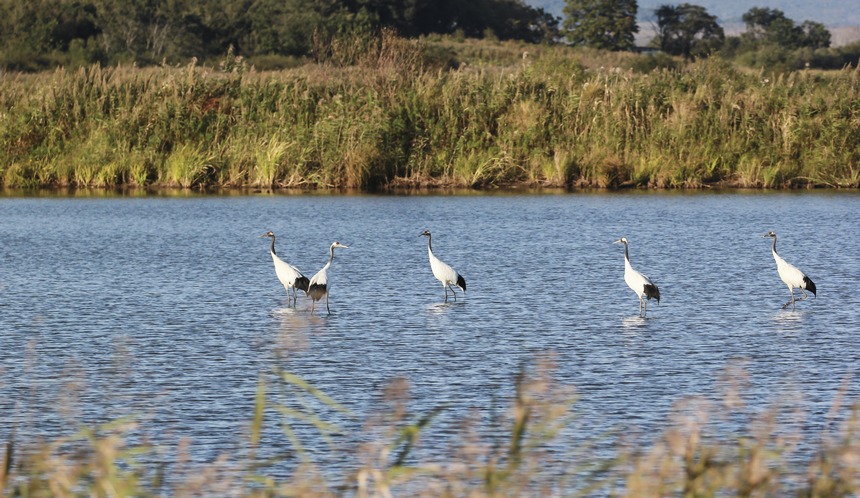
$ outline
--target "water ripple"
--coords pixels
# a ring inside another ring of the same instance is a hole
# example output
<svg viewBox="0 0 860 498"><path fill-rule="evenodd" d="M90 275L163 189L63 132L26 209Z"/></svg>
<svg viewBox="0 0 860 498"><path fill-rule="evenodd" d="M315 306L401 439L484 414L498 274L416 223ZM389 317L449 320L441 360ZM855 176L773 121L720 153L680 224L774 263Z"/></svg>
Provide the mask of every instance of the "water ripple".
<svg viewBox="0 0 860 498"><path fill-rule="evenodd" d="M730 194L618 193L539 196L305 196L100 199L0 198L0 314L0 397L1 429L39 437L66 434L80 423L99 423L127 414L146 412L167 438L190 437L195 459L207 460L236 447L250 420L259 375L278 366L296 373L357 414L369 414L391 380L402 376L410 383L410 405L418 414L446 404L436 430L451 437L451 423L510 396L512 383L520 369L549 356L558 364L557 381L577 386L578 431L594 437L621 426L648 436L663 427L678 400L687 396L714 398L728 366L743 361L750 400L764 402L786 396L823 418L839 391L854 400L860 393L860 321L854 287L860 278L858 195L803 193L805 215L786 218L781 214L796 211L797 194ZM278 252L309 275L326 263L328 244L337 239L352 247L337 254L330 271L332 315L319 308L311 316L309 299L301 295L296 308L290 307L272 269L267 242L256 237L269 228L278 234ZM762 233L773 228L780 236L781 254L813 276L820 290L818 297L798 303L795 310L780 310L787 297ZM623 250L611 241L628 236L632 263L661 286L661 304L650 303L647 318L638 317L638 300L623 282ZM466 276L470 291L447 303L429 268L425 241L417 236L425 227L434 230L434 252ZM57 400L73 379L84 393L64 412ZM803 429L813 431L824 423L818 420Z"/></svg>

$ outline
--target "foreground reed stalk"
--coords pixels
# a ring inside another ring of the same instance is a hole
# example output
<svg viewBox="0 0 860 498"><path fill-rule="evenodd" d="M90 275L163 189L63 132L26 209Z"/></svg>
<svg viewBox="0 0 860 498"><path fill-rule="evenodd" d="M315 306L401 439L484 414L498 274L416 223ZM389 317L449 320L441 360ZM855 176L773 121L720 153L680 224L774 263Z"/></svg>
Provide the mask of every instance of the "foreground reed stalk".
<svg viewBox="0 0 860 498"><path fill-rule="evenodd" d="M718 185L749 187L860 186L860 130L855 103L860 99L860 69L772 74L746 72L718 59L651 69L653 57L633 54L613 60L615 68L595 65L609 56L564 47L466 46L475 53L457 68L440 67L428 54L441 48L386 35L361 53L277 72L260 73L233 57L219 67L91 68L32 75L0 73L0 184L9 187L74 186L138 186L291 188L326 187L376 188L443 186L482 187L513 185L696 187ZM497 60L502 51L519 57Z"/></svg>
<svg viewBox="0 0 860 498"><path fill-rule="evenodd" d="M499 406L450 422L439 420L447 408L443 405L424 413L411 412L408 381L395 379L384 391L380 405L356 426L357 416L302 379L282 369L260 377L255 404L250 411L246 444L208 464L192 464L187 455L193 443L183 439L175 449L153 444L142 433L164 431L165 427L147 429L146 416L125 418L48 442L16 441L14 433L7 439L0 474L0 489L4 496L304 496L308 497L341 496L374 497L407 496L618 496L641 497L680 496L773 496L848 497L860 493L860 406L844 406L841 394L833 403L824 432L812 438L799 435L807 416L775 399L772 407L746 406L743 393L725 385L716 400L680 399L663 435L654 435L645 447L631 439L629 426L610 434L585 436L576 429L582 420L575 414L575 390L553 382L554 368L550 360L522 370ZM730 421L744 421L736 435L719 429ZM446 443L436 438L445 433L457 435ZM737 370L726 378L744 377Z"/></svg>

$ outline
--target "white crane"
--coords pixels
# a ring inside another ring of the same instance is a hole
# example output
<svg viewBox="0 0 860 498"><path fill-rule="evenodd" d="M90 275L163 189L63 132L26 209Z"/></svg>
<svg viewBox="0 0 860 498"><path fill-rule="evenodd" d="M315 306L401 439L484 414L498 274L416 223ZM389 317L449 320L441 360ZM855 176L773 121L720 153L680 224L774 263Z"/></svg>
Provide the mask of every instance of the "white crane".
<svg viewBox="0 0 860 498"><path fill-rule="evenodd" d="M641 317L647 313L647 304L646 299L656 299L659 305L660 299L660 293L658 288L648 277L633 269L630 263L628 249L629 243L625 236L613 242L616 243L623 243L625 246L625 269L624 278L629 288L635 292L640 302L640 307L639 311Z"/></svg>
<svg viewBox="0 0 860 498"><path fill-rule="evenodd" d="M330 257L326 265L311 278L309 285L308 295L312 298L312 308L311 312L313 314L315 302L325 296L327 312L330 313L328 298L328 292L327 271L330 267L334 257L334 248L347 248L349 247L336 241L330 245Z"/></svg>
<svg viewBox="0 0 860 498"><path fill-rule="evenodd" d="M448 298L447 291L450 288L455 300L457 299L456 294L452 285L456 285L466 292L466 283L463 277L450 266L437 258L433 253L432 248L432 237L429 230L425 230L420 236L428 236L428 248L429 260L434 277L441 282L445 290L445 302Z"/></svg>
<svg viewBox="0 0 860 498"><path fill-rule="evenodd" d="M271 231L269 231L259 237L268 237L272 239L271 243L270 252L278 279L283 284L288 295L288 307L290 302L290 289L293 289L294 306L297 302L297 293L296 289L298 289L308 292L309 281L297 268L282 260L276 255L275 248L275 234Z"/></svg>
<svg viewBox="0 0 860 498"><path fill-rule="evenodd" d="M764 238L769 237L773 238L772 253L777 265L777 270L781 279L788 287L792 298L782 307L784 309L790 304L794 310L795 304L795 297L793 292L793 288L799 288L804 296L799 300L804 300L808 297L804 290L809 290L815 297L816 293L816 287L812 280L800 270L787 262L777 254L776 247L777 235L772 231L762 236Z"/></svg>

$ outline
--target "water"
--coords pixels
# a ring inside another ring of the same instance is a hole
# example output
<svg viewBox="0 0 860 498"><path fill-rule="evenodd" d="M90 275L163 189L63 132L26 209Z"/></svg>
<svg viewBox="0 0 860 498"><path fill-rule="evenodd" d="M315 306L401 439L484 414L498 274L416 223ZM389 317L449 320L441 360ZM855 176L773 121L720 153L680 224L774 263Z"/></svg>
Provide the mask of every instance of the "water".
<svg viewBox="0 0 860 498"><path fill-rule="evenodd" d="M259 376L279 364L310 382L356 415L338 422L354 429L379 406L382 389L395 377L409 379L411 412L421 415L443 404L447 407L434 426L444 440L452 422L511 395L513 380L521 366L554 355L558 382L577 386L577 430L588 436L634 429L653 434L664 428L675 403L689 396L717 399L720 382L745 379L744 400L759 408L786 400L810 414L800 429L813 438L831 422L826 416L841 388L850 402L860 395L860 352L857 284L860 279L860 197L856 193L828 192L647 192L528 195L498 194L418 196L263 195L249 196L0 198L0 441L16 426L18 440L54 437L129 414L141 416L160 441L169 444L188 437L193 459L204 462L244 447ZM311 316L309 299L301 295L298 310L291 309L272 268L265 231L276 232L278 254L310 276L324 265L334 239L351 247L338 251L330 272L332 314ZM818 297L783 311L789 293L778 277L765 231L777 232L780 255L806 272L818 285ZM632 265L651 277L661 290L662 302L649 304L647 320L638 317L638 300L623 282L623 247L611 241L628 236ZM447 304L427 262L425 228L432 229L435 254L458 270L468 282L467 295ZM312 451L324 459L327 446L314 444L313 429L305 431ZM277 430L266 435L270 447L290 446ZM746 374L725 369L740 362Z"/></svg>

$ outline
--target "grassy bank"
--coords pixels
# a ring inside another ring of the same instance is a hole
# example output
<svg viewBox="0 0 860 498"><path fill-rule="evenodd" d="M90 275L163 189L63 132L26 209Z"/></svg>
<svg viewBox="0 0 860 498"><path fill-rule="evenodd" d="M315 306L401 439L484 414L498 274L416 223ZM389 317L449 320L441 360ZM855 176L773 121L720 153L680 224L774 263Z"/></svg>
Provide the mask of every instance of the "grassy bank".
<svg viewBox="0 0 860 498"><path fill-rule="evenodd" d="M100 68L29 75L0 74L0 179L6 187L65 186L142 186L347 187L367 189L395 186L447 186L486 187L503 185L696 187L723 184L746 187L860 186L860 70L755 75L714 58L686 65L663 57L493 43L406 41L386 34L379 44L344 43L327 48L327 62L274 72L258 72L238 58L227 58L220 67Z"/></svg>
<svg viewBox="0 0 860 498"><path fill-rule="evenodd" d="M146 435L167 432L165 427L149 427L146 416L130 417L44 443L33 443L13 434L5 440L0 471L0 488L4 496L42 497L89 496L308 496L434 496L618 496L641 497L676 496L764 496L847 497L860 493L860 422L857 409L835 399L829 413L812 416L776 399L767 406L745 403L746 395L732 379L743 378L743 371L732 372L714 399L679 400L663 434L649 437L652 443L642 448L631 441L631 427L620 427L616 433L583 437L575 432L576 424L591 422L575 417L575 390L554 383L552 367L545 364L519 377L511 386L507 406L480 409L445 430L457 436L443 445L428 435L444 408L421 414L409 410L409 386L405 380L394 381L386 388L375 411L362 421L359 434L351 434L341 423L356 416L293 374L283 371L261 376L255 406L249 406L246 439L237 449L205 464L188 457L194 441L182 440L174 447L156 443ZM324 447L308 451L301 439L311 433L318 433ZM815 437L802 436L798 428L823 427ZM317 459L328 451L337 467L328 468ZM741 427L737 434L719 428L727 425ZM436 448L429 456L421 450L426 446Z"/></svg>

